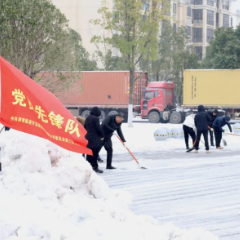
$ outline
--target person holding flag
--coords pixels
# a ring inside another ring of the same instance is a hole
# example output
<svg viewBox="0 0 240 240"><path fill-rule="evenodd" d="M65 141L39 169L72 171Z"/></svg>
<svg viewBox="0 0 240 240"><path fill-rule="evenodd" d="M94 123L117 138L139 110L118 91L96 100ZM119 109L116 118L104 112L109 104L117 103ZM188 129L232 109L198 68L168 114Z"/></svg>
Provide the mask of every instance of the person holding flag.
<svg viewBox="0 0 240 240"><path fill-rule="evenodd" d="M94 171L98 173L103 173L103 171L98 168L98 161L97 163L98 157L99 151L100 151L103 145L104 136L101 128L99 120L99 116L101 115L101 110L97 107L93 107L90 112L90 114L86 119L84 126L87 131L86 139L88 140L88 144L87 147L91 149L93 153L93 155L87 155L87 160L91 165Z"/></svg>

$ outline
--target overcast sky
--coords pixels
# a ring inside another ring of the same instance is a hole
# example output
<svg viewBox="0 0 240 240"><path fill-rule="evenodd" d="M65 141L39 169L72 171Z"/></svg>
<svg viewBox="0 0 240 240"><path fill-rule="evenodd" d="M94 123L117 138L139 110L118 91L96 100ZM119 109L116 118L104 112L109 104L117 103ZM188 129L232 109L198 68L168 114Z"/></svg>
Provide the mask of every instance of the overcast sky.
<svg viewBox="0 0 240 240"><path fill-rule="evenodd" d="M237 11L235 10L240 10L240 0L232 0L232 13L235 13Z"/></svg>

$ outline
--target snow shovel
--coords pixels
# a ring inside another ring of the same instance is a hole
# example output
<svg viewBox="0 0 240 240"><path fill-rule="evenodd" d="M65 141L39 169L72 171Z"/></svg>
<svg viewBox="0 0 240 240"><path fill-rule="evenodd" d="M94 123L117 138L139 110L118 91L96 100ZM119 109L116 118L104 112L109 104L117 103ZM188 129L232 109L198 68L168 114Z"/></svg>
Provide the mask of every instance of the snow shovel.
<svg viewBox="0 0 240 240"><path fill-rule="evenodd" d="M136 158L129 149L130 148L126 147L124 143L118 135L114 134L120 141L124 147L125 147L136 162L141 169L148 169L140 165L137 159Z"/></svg>
<svg viewBox="0 0 240 240"><path fill-rule="evenodd" d="M195 149L195 145L197 140L197 137L194 142L193 147L187 150L186 152L190 152L194 150Z"/></svg>
<svg viewBox="0 0 240 240"><path fill-rule="evenodd" d="M225 146L227 146L227 141L226 140L222 138L223 144ZM209 129L213 132L215 131L210 127L208 126Z"/></svg>

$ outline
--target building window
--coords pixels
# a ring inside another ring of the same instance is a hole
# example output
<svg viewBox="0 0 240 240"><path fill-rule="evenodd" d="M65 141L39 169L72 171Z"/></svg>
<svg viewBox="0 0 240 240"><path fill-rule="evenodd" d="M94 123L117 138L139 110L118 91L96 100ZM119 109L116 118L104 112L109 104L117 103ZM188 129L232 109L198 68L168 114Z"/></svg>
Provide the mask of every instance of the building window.
<svg viewBox="0 0 240 240"><path fill-rule="evenodd" d="M203 4L203 0L192 0L192 4L195 5L202 5Z"/></svg>
<svg viewBox="0 0 240 240"><path fill-rule="evenodd" d="M222 3L222 8L226 10L229 10L229 0L223 0Z"/></svg>
<svg viewBox="0 0 240 240"><path fill-rule="evenodd" d="M223 14L223 27L229 27L229 15L227 14Z"/></svg>
<svg viewBox="0 0 240 240"><path fill-rule="evenodd" d="M198 42L202 42L203 40L203 33L202 28L193 28L193 42L197 43Z"/></svg>
<svg viewBox="0 0 240 240"><path fill-rule="evenodd" d="M214 23L214 11L210 10L207 10L207 23L208 25L212 25L213 27Z"/></svg>
<svg viewBox="0 0 240 240"><path fill-rule="evenodd" d="M190 26L186 26L187 31L187 35L191 37L189 38L192 38L192 27Z"/></svg>
<svg viewBox="0 0 240 240"><path fill-rule="evenodd" d="M148 10L149 6L149 2L150 1L146 0L141 1L143 2L143 10L146 11Z"/></svg>
<svg viewBox="0 0 240 240"><path fill-rule="evenodd" d="M212 6L214 6L214 0L207 0L207 5Z"/></svg>
<svg viewBox="0 0 240 240"><path fill-rule="evenodd" d="M187 7L187 16L190 17L192 16L192 11L191 7Z"/></svg>
<svg viewBox="0 0 240 240"><path fill-rule="evenodd" d="M114 22L117 23L119 23L119 14L118 13L114 13L113 18L114 18Z"/></svg>
<svg viewBox="0 0 240 240"><path fill-rule="evenodd" d="M219 9L219 0L217 0L217 9Z"/></svg>
<svg viewBox="0 0 240 240"><path fill-rule="evenodd" d="M203 10L201 9L194 9L193 12L193 24L202 24L203 16Z"/></svg>
<svg viewBox="0 0 240 240"><path fill-rule="evenodd" d="M176 14L177 12L177 4L175 3L173 3L173 13Z"/></svg>
<svg viewBox="0 0 240 240"><path fill-rule="evenodd" d="M200 60L202 60L202 46L198 46L196 47L195 48L195 54L198 55Z"/></svg>
<svg viewBox="0 0 240 240"><path fill-rule="evenodd" d="M177 31L177 27L176 24L173 24L174 33L175 32Z"/></svg>
<svg viewBox="0 0 240 240"><path fill-rule="evenodd" d="M216 26L219 27L219 13L216 13Z"/></svg>
<svg viewBox="0 0 240 240"><path fill-rule="evenodd" d="M214 30L215 29L207 28L207 41L208 43L213 39L214 35Z"/></svg>

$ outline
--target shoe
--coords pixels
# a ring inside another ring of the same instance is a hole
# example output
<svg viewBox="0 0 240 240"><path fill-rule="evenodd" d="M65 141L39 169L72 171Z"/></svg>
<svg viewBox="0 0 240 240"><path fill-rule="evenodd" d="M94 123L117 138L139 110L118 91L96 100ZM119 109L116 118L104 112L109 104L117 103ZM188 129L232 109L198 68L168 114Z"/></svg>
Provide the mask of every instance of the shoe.
<svg viewBox="0 0 240 240"><path fill-rule="evenodd" d="M198 153L198 150L195 150L194 153Z"/></svg>
<svg viewBox="0 0 240 240"><path fill-rule="evenodd" d="M93 168L93 170L97 173L103 173L103 171L97 168Z"/></svg>
<svg viewBox="0 0 240 240"><path fill-rule="evenodd" d="M211 146L216 146L213 144L211 144Z"/></svg>
<svg viewBox="0 0 240 240"><path fill-rule="evenodd" d="M189 150L189 147L186 147L186 150Z"/></svg>
<svg viewBox="0 0 240 240"><path fill-rule="evenodd" d="M105 168L111 170L116 169L116 168L112 166L108 166Z"/></svg>
<svg viewBox="0 0 240 240"><path fill-rule="evenodd" d="M218 151L219 150L223 149L223 147L217 147Z"/></svg>
<svg viewBox="0 0 240 240"><path fill-rule="evenodd" d="M206 152L207 154L211 153L208 149Z"/></svg>
<svg viewBox="0 0 240 240"><path fill-rule="evenodd" d="M103 163L104 162L101 158L97 160L99 163Z"/></svg>

